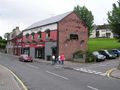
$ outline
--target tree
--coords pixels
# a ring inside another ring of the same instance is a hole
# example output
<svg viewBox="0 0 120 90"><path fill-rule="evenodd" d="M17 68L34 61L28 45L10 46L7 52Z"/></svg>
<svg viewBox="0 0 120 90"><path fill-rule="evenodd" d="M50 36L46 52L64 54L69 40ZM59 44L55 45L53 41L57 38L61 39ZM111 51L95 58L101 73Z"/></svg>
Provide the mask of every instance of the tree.
<svg viewBox="0 0 120 90"><path fill-rule="evenodd" d="M91 11L88 10L85 6L81 7L78 5L75 7L74 6L74 10L77 15L82 19L87 26L88 28L88 35L89 37L91 32L92 32L94 25L93 26L94 20L94 16L93 16Z"/></svg>
<svg viewBox="0 0 120 90"><path fill-rule="evenodd" d="M2 37L0 35L0 40L2 40Z"/></svg>
<svg viewBox="0 0 120 90"><path fill-rule="evenodd" d="M10 33L5 33L4 36L4 38L8 40L9 39Z"/></svg>
<svg viewBox="0 0 120 90"><path fill-rule="evenodd" d="M117 37L117 38L120 42L120 0L118 1L117 2L117 6L114 2L113 5L112 11L109 11L108 14L108 22L110 26L111 31L118 36Z"/></svg>

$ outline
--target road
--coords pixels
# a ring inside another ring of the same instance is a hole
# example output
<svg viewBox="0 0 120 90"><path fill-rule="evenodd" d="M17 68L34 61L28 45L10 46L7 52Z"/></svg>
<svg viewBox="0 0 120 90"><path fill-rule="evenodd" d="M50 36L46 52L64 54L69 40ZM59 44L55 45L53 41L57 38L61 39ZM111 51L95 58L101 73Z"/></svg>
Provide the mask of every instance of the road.
<svg viewBox="0 0 120 90"><path fill-rule="evenodd" d="M72 70L61 68L61 66L54 66L49 64L33 62L33 63L20 62L17 57L10 56L8 55L0 54L0 64L3 65L13 71L25 84L29 89L30 90L120 90L120 80L111 78L106 77L108 76L98 74L90 73L82 71ZM104 74L105 71L112 67L116 66L117 60L113 61L111 61L99 63L92 64L91 66L87 66L87 64L84 68L84 66L81 67L77 66L78 68L82 68L88 70L94 70L98 72L102 72Z"/></svg>

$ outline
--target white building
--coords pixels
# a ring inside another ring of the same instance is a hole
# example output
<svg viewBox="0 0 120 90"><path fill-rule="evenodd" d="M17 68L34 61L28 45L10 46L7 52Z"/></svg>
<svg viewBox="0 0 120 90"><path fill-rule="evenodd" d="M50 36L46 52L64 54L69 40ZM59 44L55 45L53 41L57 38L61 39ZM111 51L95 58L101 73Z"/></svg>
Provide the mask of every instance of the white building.
<svg viewBox="0 0 120 90"><path fill-rule="evenodd" d="M94 26L94 30L92 32L90 36L90 38L113 38L114 36L114 35L111 31L108 24L103 24L105 25L98 25Z"/></svg>
<svg viewBox="0 0 120 90"><path fill-rule="evenodd" d="M14 38L20 34L21 32L19 29L19 27L17 27L13 29L12 32L9 33L7 37L7 43L6 47L7 53L12 54L13 54L13 45L14 47L12 40Z"/></svg>

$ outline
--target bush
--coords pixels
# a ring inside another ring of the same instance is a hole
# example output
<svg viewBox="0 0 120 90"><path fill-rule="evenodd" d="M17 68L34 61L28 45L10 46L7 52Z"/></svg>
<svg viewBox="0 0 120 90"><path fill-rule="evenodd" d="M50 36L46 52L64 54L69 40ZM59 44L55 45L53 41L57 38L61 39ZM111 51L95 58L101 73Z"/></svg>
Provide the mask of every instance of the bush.
<svg viewBox="0 0 120 90"><path fill-rule="evenodd" d="M74 53L73 56L74 59L83 58L83 56L84 52L82 51L78 51Z"/></svg>
<svg viewBox="0 0 120 90"><path fill-rule="evenodd" d="M87 52L86 55L86 62L92 62L96 61L96 58L91 54L93 53Z"/></svg>

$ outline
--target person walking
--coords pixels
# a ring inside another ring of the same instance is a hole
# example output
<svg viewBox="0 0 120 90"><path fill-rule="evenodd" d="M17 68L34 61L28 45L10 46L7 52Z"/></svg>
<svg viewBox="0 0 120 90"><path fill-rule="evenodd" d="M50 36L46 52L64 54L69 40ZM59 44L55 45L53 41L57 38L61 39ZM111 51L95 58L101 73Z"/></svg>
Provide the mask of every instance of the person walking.
<svg viewBox="0 0 120 90"><path fill-rule="evenodd" d="M58 63L61 64L60 54L58 57Z"/></svg>
<svg viewBox="0 0 120 90"><path fill-rule="evenodd" d="M52 58L52 65L54 65L56 60L55 59L55 55L53 53Z"/></svg>
<svg viewBox="0 0 120 90"><path fill-rule="evenodd" d="M64 54L61 54L60 58L62 66L64 64L65 58Z"/></svg>

